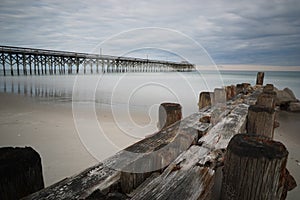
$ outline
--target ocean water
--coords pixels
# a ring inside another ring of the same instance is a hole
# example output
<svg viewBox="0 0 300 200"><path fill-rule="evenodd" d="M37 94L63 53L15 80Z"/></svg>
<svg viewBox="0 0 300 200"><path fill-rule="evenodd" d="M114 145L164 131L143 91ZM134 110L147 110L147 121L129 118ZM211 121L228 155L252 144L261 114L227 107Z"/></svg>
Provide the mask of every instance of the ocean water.
<svg viewBox="0 0 300 200"><path fill-rule="evenodd" d="M12 76L0 77L0 92L13 93L32 97L33 100L41 103L64 104L72 104L72 110L75 117L79 112L90 109L91 112L96 109L100 112L105 112L100 109L110 110L112 112L114 123L123 124L122 129L128 132L133 132L140 133L135 136L141 138L157 130L158 112L159 105L164 102L172 102L181 103L183 110L183 117L190 115L198 110L198 101L200 92L205 91L212 91L216 88L228 85L242 83L246 82L255 85L257 71L198 71L198 72L144 73L117 73L90 75L35 76ZM296 97L300 98L300 72L290 72L268 71L265 75L264 83L270 83L279 89L290 88L295 93ZM144 116L147 121L141 123L140 116ZM148 127L143 130L139 127ZM88 109L87 105L91 106Z"/></svg>
<svg viewBox="0 0 300 200"><path fill-rule="evenodd" d="M184 109L184 115L190 114L197 108L198 96L201 91L211 91L215 88L227 85L242 83L246 82L254 85L256 80L256 71L202 71L200 72L189 72L179 73L175 72L167 73L124 73L88 75L69 75L47 76L5 76L0 76L0 92L14 93L22 95L31 96L42 101L51 101L56 103L77 101L94 102L102 104L118 106L125 105L138 108L148 108L166 101L180 102ZM270 83L279 89L290 88L295 93L296 97L300 98L300 72L266 71L265 76L264 83Z"/></svg>
<svg viewBox="0 0 300 200"><path fill-rule="evenodd" d="M264 80L264 84L268 83L272 84L279 89L290 88L294 93L299 100L300 96L300 71L266 71L265 73ZM252 84L252 85L255 84L257 71L221 71L222 77L225 85L235 84L243 82L248 82Z"/></svg>
<svg viewBox="0 0 300 200"><path fill-rule="evenodd" d="M114 123L123 124L123 130L127 130L127 132L139 132L137 138L142 138L146 135L150 134L157 130L158 112L159 105L164 102L172 102L181 103L183 110L183 117L190 115L198 110L198 101L200 92L205 91L212 91L216 88L228 85L242 83L246 82L255 85L257 71L198 71L196 72L183 72L179 73L175 72L165 73L113 73L90 75L69 75L47 76L0 76L0 92L14 93L31 97L36 101L43 103L64 104L72 104L74 117L78 110L89 109L85 106L90 105L90 111L103 109L107 110L111 110L114 118ZM279 89L290 88L295 93L296 97L300 98L300 72L290 72L268 71L265 75L264 83L270 83L275 85ZM141 124L140 116L143 116L148 120ZM143 129L139 128L140 126L148 128Z"/></svg>

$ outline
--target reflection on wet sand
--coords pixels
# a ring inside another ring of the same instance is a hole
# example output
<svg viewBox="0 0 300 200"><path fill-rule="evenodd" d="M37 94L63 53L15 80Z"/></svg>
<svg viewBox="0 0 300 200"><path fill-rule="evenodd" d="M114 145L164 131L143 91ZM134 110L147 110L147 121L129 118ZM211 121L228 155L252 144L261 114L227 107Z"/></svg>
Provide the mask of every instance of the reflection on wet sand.
<svg viewBox="0 0 300 200"><path fill-rule="evenodd" d="M41 82L30 80L25 81L14 79L3 79L1 82L0 92L18 94L26 96L34 97L38 97L61 101L71 101L72 99L72 92L70 88L64 87L51 87L47 81Z"/></svg>

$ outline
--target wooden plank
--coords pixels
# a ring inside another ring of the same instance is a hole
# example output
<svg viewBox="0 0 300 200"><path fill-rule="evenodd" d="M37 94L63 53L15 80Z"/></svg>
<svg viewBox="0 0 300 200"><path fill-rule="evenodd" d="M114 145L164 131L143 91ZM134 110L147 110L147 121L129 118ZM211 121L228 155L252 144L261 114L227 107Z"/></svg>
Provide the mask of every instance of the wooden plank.
<svg viewBox="0 0 300 200"><path fill-rule="evenodd" d="M199 139L198 143L209 148L213 150L216 149L222 149L226 148L230 140L234 135L245 131L246 126L246 122L248 111L248 109L249 105L245 104L241 104L237 105L229 114L218 123L205 135L201 138Z"/></svg>
<svg viewBox="0 0 300 200"><path fill-rule="evenodd" d="M44 199L50 200L63 199L82 199L86 198L90 195L96 190L105 190L109 188L119 180L120 172L110 169L101 163L97 165L89 168L79 174L69 178L67 178L40 191L28 196L22 199L31 199L35 200Z"/></svg>
<svg viewBox="0 0 300 200"><path fill-rule="evenodd" d="M130 152L131 156L121 156L123 161L125 157L126 158L124 166L121 170L121 182L122 192L129 193L144 181L151 173L153 171L161 170L167 166L181 153L190 147L191 144L196 142L198 138L198 134L197 130L189 128L181 127L180 123L176 123L178 124L167 129L165 133L162 132L155 135L156 136L163 136L159 138L155 137L149 138L138 145L132 146L124 150ZM120 163L118 159L117 166L118 168L121 162ZM140 148L142 146L145 148Z"/></svg>
<svg viewBox="0 0 300 200"><path fill-rule="evenodd" d="M205 157L209 151L209 149L194 145L179 156L175 161L171 163L163 173L158 177L154 179L142 189L132 197L132 200L169 199L193 199L206 198L210 195L206 192L209 191L212 186L212 180L215 172L207 167L202 167L197 164L202 157Z"/></svg>

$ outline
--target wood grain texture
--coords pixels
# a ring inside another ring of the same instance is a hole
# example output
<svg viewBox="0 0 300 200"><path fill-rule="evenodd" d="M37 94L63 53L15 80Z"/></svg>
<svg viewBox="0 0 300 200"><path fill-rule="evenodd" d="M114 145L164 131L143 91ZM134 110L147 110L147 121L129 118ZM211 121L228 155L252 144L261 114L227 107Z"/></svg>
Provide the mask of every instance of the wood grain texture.
<svg viewBox="0 0 300 200"><path fill-rule="evenodd" d="M261 199L279 200L281 197L285 181L284 176L288 153L285 147L282 143L271 140L269 138L257 135L239 134L232 138L228 146L225 158L225 164L223 170L223 181L222 186L221 199L227 200L228 199L232 200Z"/></svg>
<svg viewBox="0 0 300 200"><path fill-rule="evenodd" d="M162 129L182 119L182 108L180 104L174 103L162 103L159 108L159 117L158 128L161 129Z"/></svg>
<svg viewBox="0 0 300 200"><path fill-rule="evenodd" d="M193 146L185 152L180 155L175 161L171 163L163 173L158 177L153 180L145 187L133 196L131 200L164 199L200 199L198 198L204 199L209 198L209 192L212 186L214 171L207 167L202 167L197 164L209 151L208 149L201 147L197 146Z"/></svg>
<svg viewBox="0 0 300 200"><path fill-rule="evenodd" d="M263 85L264 79L264 72L258 72L257 74L256 85Z"/></svg>
<svg viewBox="0 0 300 200"><path fill-rule="evenodd" d="M262 135L267 137L272 138L274 137L274 133L275 119L276 114L274 109L263 106L257 105L253 105L249 107L248 121L247 124L247 131L248 133Z"/></svg>
<svg viewBox="0 0 300 200"><path fill-rule="evenodd" d="M43 176L42 171L41 158L39 154L35 150L30 147L23 148L19 147L14 148L12 147L2 147L0 150L0 199L4 200L9 199L18 199L25 196L44 188Z"/></svg>

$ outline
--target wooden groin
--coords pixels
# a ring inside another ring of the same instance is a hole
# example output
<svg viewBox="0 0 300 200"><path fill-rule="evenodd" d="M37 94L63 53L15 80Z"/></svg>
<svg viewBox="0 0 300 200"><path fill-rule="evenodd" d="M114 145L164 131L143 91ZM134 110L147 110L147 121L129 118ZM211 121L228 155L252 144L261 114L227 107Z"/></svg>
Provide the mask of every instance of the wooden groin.
<svg viewBox="0 0 300 200"><path fill-rule="evenodd" d="M264 94L264 86L258 85L253 86L245 83L234 86L229 86L218 89L213 93L200 94L199 111L166 127L160 124L161 129L156 133L130 146L98 164L76 175L72 176L26 197L23 199L131 199L135 200L166 199L219 199L221 193L226 194L223 199L252 199L241 195L231 196L230 190L233 183L227 180L236 180L240 177L232 176L234 168L230 163L225 161L225 168L230 174L222 174L222 168L224 164L224 159L234 159L233 155L246 156L245 160L251 160L251 155L255 154L257 145L252 146L245 150L253 150L253 153L243 153L243 147L237 146L239 139L235 142L229 142L237 135L256 137L265 137L266 144L265 148L268 152L271 138L246 132L249 122L249 107L257 105L263 106L259 100ZM294 179L287 175L285 168L287 154L285 149L279 144L275 151L280 153L272 155L274 159L281 154L280 170L275 172L280 179L273 185L268 185L267 189L261 191L270 191L272 199L284 199L287 190L292 188L286 188L287 182ZM249 172L249 177L255 174L255 163ZM250 127L260 127L259 123L252 122ZM234 144L231 150L227 152L228 143ZM241 184L241 189L248 188L247 184ZM177 114L182 112L177 104ZM256 185L256 182L247 181L248 184ZM269 154L265 151L259 158ZM259 177L252 181L262 181ZM225 181L222 186L222 175ZM263 167L259 173L265 172ZM248 193L250 198L255 196ZM269 183L274 179L268 179ZM259 191L250 193L257 194ZM269 92L266 87L265 92ZM258 161L252 159L254 163Z"/></svg>

